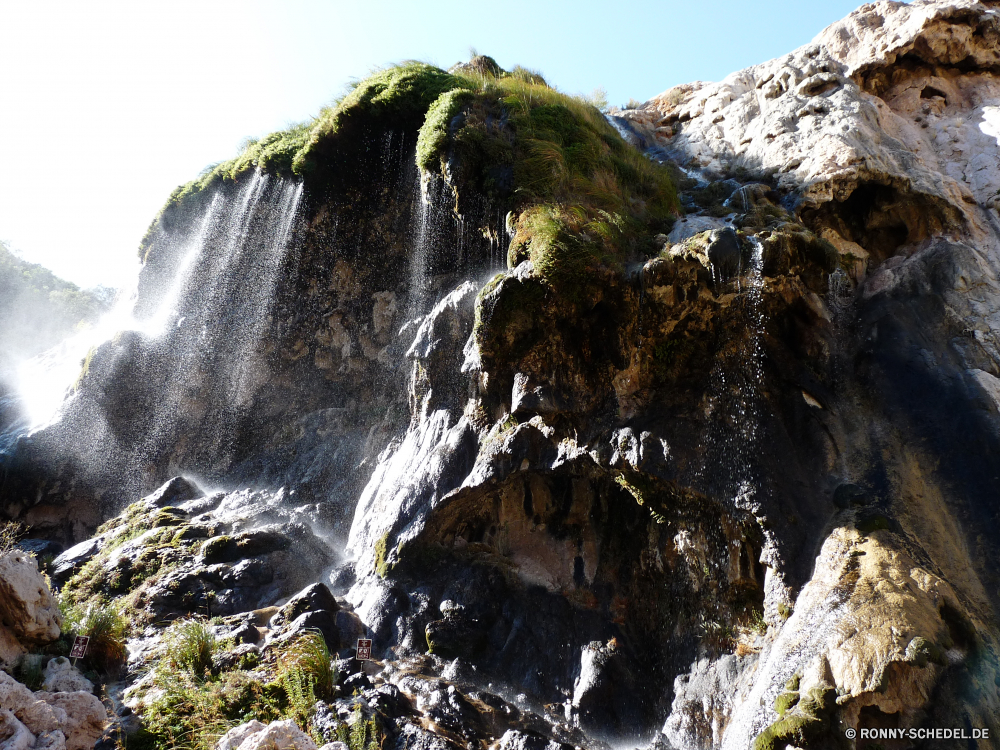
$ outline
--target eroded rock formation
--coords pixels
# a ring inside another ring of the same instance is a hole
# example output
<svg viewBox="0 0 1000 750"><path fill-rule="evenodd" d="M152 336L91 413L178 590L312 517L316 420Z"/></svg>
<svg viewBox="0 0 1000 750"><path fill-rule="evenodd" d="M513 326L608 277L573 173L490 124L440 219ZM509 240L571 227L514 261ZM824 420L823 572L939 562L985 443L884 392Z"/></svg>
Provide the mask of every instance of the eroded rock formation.
<svg viewBox="0 0 1000 750"><path fill-rule="evenodd" d="M589 195L610 194L608 173L575 175L574 155L588 148L628 172L616 133L540 89L532 120L442 70L407 68L425 88L400 103L385 92L310 135L287 169L307 164L301 186L259 152L257 166L172 200L148 240L140 308L169 322L158 334L126 332L94 352L60 423L31 438L3 509L45 533L79 540L52 567L66 595L84 603L106 588L126 597L155 641L159 622L205 613L225 616L217 634L233 642L212 668L222 672L261 658L275 670L279 645L311 626L343 657L362 630L372 637L376 663L345 667L311 721L327 743L349 722L372 721L399 747L597 745L625 740L681 748L821 748L843 743L846 728L967 726L1000 733L999 544L995 538L1000 468L1000 295L998 8L971 0L870 3L786 57L735 73L721 83L684 85L612 118L628 139L673 170L686 214L671 225L647 206L677 207L660 171L640 177L620 212L528 191L524 133L560 158L566 185L588 178ZM65 436L93 424L111 462L93 464L94 445L59 451ZM120 513L124 505L179 472L228 489L206 494L179 478ZM231 730L230 747L293 728L260 723ZM472 67L512 86L542 86L526 72L507 74L479 59ZM233 303L249 269L265 298ZM132 704L140 713L162 689L140 684Z"/></svg>

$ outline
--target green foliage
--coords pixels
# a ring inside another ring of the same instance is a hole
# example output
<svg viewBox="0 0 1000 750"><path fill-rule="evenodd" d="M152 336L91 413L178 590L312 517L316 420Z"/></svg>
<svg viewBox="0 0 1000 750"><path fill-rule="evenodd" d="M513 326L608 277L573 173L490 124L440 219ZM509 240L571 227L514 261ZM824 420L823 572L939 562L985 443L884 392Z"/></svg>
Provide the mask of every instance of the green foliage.
<svg viewBox="0 0 1000 750"><path fill-rule="evenodd" d="M382 744L383 734L374 718L365 719L358 705L349 727L345 725L338 726L338 740L345 743L352 750L379 750Z"/></svg>
<svg viewBox="0 0 1000 750"><path fill-rule="evenodd" d="M389 533L387 530L376 542L374 550L375 554L375 570L380 577L385 578L390 571L392 567L388 561L388 547Z"/></svg>
<svg viewBox="0 0 1000 750"><path fill-rule="evenodd" d="M288 705L285 715L301 726L308 726L313 716L317 697L314 678L301 667L293 666L283 670L281 680L288 699Z"/></svg>
<svg viewBox="0 0 1000 750"><path fill-rule="evenodd" d="M172 670L187 672L199 677L212 670L212 658L217 646L215 637L208 623L197 620L181 620L171 625L164 634L162 664Z"/></svg>
<svg viewBox="0 0 1000 750"><path fill-rule="evenodd" d="M325 700L331 698L337 681L337 673L324 637L319 631L307 631L284 650L279 660L283 680L287 678L296 680L297 687L301 687L303 678L307 681L316 698ZM288 677L294 671L295 675L291 678Z"/></svg>
<svg viewBox="0 0 1000 750"><path fill-rule="evenodd" d="M798 703L800 698L799 693L788 691L778 695L774 703L774 708L778 715L783 717L787 711Z"/></svg>
<svg viewBox="0 0 1000 750"><path fill-rule="evenodd" d="M324 640L319 633L307 633L252 672L241 667L227 671L212 670L212 653L217 646L207 623L186 621L174 624L165 634L163 650L153 670L152 683L159 690L139 710L146 731L153 739L155 747L184 748L188 750L211 750L221 735L234 726L255 719L265 723L280 719L291 719L308 733L317 699L332 697L337 676Z"/></svg>
<svg viewBox="0 0 1000 750"><path fill-rule="evenodd" d="M529 256L543 278L570 287L589 277L594 265L616 265L629 256L645 252L653 234L668 227L679 207L671 174L625 142L599 111L605 103L598 94L588 99L570 97L547 86L541 77L519 68L509 73L470 72L462 65L452 72L463 84L447 92L430 108L420 133L418 163L424 169L446 171L441 161L446 152L455 157L447 166L460 172L461 182L492 198L512 201L520 216L507 258L511 268Z"/></svg>
<svg viewBox="0 0 1000 750"><path fill-rule="evenodd" d="M213 750L219 738L231 728L254 718L265 723L282 718L283 695L279 686L262 680L260 674L242 671L227 672L214 679L201 679L185 669L180 671L159 664L154 675L155 684L162 692L140 710L145 731L152 737L151 747L167 747L179 750Z"/></svg>
<svg viewBox="0 0 1000 750"><path fill-rule="evenodd" d="M0 362L13 357L30 357L43 351L74 332L91 324L110 308L113 294L107 289L83 290L73 284L63 280L41 265L29 263L16 256L0 242L0 317L4 322L0 329Z"/></svg>
<svg viewBox="0 0 1000 750"><path fill-rule="evenodd" d="M666 513L670 498L664 487L657 483L655 479L647 475L636 472L628 472L628 474L622 473L615 476L615 482L633 497L638 504L647 508L652 519L659 524L667 523ZM704 574L708 575L707 569Z"/></svg>
<svg viewBox="0 0 1000 750"><path fill-rule="evenodd" d="M88 666L109 677L116 677L127 658L126 642L129 631L129 623L119 607L100 598L93 599L86 607L75 605L60 595L59 602L64 620L62 632L69 640L79 635L89 637L88 649L83 663Z"/></svg>
<svg viewBox="0 0 1000 750"><path fill-rule="evenodd" d="M761 635L767 634L768 626L764 617L762 608L758 606L754 606L749 609L748 626L751 631Z"/></svg>
<svg viewBox="0 0 1000 750"><path fill-rule="evenodd" d="M86 606L93 601L100 601L105 597L124 597L120 606L138 611L143 610L138 601L142 587L148 582L166 574L186 556L193 557L194 546L199 540L186 533L193 528L185 522L183 512L173 508L154 508L141 501L131 505L121 514L103 524L97 531L106 538L102 549L63 585L60 598L68 605ZM125 554L118 553L122 547L131 542L135 548Z"/></svg>
<svg viewBox="0 0 1000 750"><path fill-rule="evenodd" d="M291 169L297 174L304 174L317 165L314 159L316 146L358 121L372 121L389 117L398 124L414 122L418 125L434 101L443 93L459 86L461 82L456 77L425 63L410 61L379 70L355 84L352 90L335 106L324 111L310 132L308 140L296 155Z"/></svg>
<svg viewBox="0 0 1000 750"><path fill-rule="evenodd" d="M753 750L782 750L790 745L797 747L808 747L831 730L831 716L836 707L836 692L833 688L814 687L795 701L789 698L782 702L785 710L779 711L780 719L768 727L754 740ZM778 708L777 700L774 708ZM786 692L781 695L791 695Z"/></svg>
<svg viewBox="0 0 1000 750"><path fill-rule="evenodd" d="M417 163L422 169L433 170L438 168L438 163L448 142L450 123L463 107L473 99L473 93L467 89L457 88L443 93L428 109L424 123L419 132L417 146Z"/></svg>
<svg viewBox="0 0 1000 750"><path fill-rule="evenodd" d="M777 608L779 615L783 619L787 620L791 615L793 611L793 607L789 605L784 602L778 602Z"/></svg>

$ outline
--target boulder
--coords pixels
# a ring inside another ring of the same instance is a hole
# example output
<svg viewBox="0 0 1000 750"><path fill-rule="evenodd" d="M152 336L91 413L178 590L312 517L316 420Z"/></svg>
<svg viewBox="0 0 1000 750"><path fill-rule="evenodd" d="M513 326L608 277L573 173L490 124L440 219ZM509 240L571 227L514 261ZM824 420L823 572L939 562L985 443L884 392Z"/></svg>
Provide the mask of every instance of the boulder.
<svg viewBox="0 0 1000 750"><path fill-rule="evenodd" d="M81 691L93 693L94 685L65 657L57 657L50 660L45 668L42 689L48 692L74 692Z"/></svg>
<svg viewBox="0 0 1000 750"><path fill-rule="evenodd" d="M220 738L215 747L215 750L237 750L243 741L249 737L258 733L266 729L266 726L257 720L252 720L229 730Z"/></svg>
<svg viewBox="0 0 1000 750"><path fill-rule="evenodd" d="M316 583L299 592L270 619L269 626L273 631L268 640L269 645L290 642L309 630L319 631L323 636L331 653L352 648L358 638L363 637L366 631L364 625L356 614L342 608L325 584Z"/></svg>
<svg viewBox="0 0 1000 750"><path fill-rule="evenodd" d="M448 613L445 618L427 623L425 630L426 639L429 651L444 658L464 657L469 658L479 652L486 644L486 632L479 623L459 613Z"/></svg>
<svg viewBox="0 0 1000 750"><path fill-rule="evenodd" d="M66 750L91 750L103 734L108 718L107 712L101 701L94 695L84 692L55 693L39 692L36 697L52 706L65 712L66 722L59 727L66 736Z"/></svg>
<svg viewBox="0 0 1000 750"><path fill-rule="evenodd" d="M43 539L22 539L16 543L16 547L40 559L48 557L54 558L64 551L63 545L56 541Z"/></svg>
<svg viewBox="0 0 1000 750"><path fill-rule="evenodd" d="M712 230L708 238L707 253L709 259L716 271L724 278L736 277L740 272L741 266L741 251L739 239L735 231L731 226L725 228Z"/></svg>
<svg viewBox="0 0 1000 750"><path fill-rule="evenodd" d="M340 606L328 587L322 583L314 583L293 596L270 621L270 628L278 629L295 620L304 613L325 611L331 613L338 612Z"/></svg>
<svg viewBox="0 0 1000 750"><path fill-rule="evenodd" d="M580 675L574 687L572 703L575 710L579 712L579 722L582 728L591 733L612 733L630 726L640 726L644 724L641 708L644 702L640 693L639 683L626 655L618 645L617 640L613 639L606 644L598 641L588 644L582 651Z"/></svg>
<svg viewBox="0 0 1000 750"><path fill-rule="evenodd" d="M259 642L260 638L260 632L252 622L246 622L229 633L228 637L232 639L236 644L255 644Z"/></svg>
<svg viewBox="0 0 1000 750"><path fill-rule="evenodd" d="M17 742L25 742L23 748L59 750L91 750L102 735L108 718L105 707L98 698L86 692L33 692L4 672L0 671L0 726L0 738L7 733L6 743L18 737ZM22 747L17 744L5 744L1 739L0 746L7 750L11 747Z"/></svg>
<svg viewBox="0 0 1000 750"><path fill-rule="evenodd" d="M163 485L144 499L157 507L177 506L184 502L201 497L205 494L197 485L180 475L169 480Z"/></svg>
<svg viewBox="0 0 1000 750"><path fill-rule="evenodd" d="M13 549L0 557L0 629L6 630L17 640L23 643L50 643L59 637L62 620L61 614L45 579L39 571L34 557L18 549Z"/></svg>
<svg viewBox="0 0 1000 750"><path fill-rule="evenodd" d="M3 750L29 750L35 746L36 737L22 724L9 709L0 709L0 736L3 740L2 744Z"/></svg>
<svg viewBox="0 0 1000 750"><path fill-rule="evenodd" d="M665 242L668 246L679 243L705 231L709 231L726 228L728 222L719 218L708 216L689 216L680 218L674 225L668 235L666 235Z"/></svg>
<svg viewBox="0 0 1000 750"><path fill-rule="evenodd" d="M500 739L496 746L496 750L558 750L569 747L537 735L529 734L515 730L508 730Z"/></svg>
<svg viewBox="0 0 1000 750"><path fill-rule="evenodd" d="M317 750L315 743L290 720L275 721L266 726L255 720L227 732L216 744L215 750Z"/></svg>
<svg viewBox="0 0 1000 750"><path fill-rule="evenodd" d="M51 565L51 575L53 582L57 585L62 585L100 552L103 546L103 536L97 536L74 545L57 556Z"/></svg>

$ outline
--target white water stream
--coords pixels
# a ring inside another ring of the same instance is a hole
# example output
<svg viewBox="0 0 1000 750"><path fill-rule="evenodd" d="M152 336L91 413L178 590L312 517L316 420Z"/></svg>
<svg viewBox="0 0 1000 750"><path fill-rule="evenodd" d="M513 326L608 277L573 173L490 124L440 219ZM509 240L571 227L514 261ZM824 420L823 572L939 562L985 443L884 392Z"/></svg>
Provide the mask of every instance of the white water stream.
<svg viewBox="0 0 1000 750"><path fill-rule="evenodd" d="M27 423L17 426L17 432L29 434L57 421L90 352L123 331L136 331L153 340L176 334L179 327L188 328L186 338L191 346L206 333L208 323L236 301L242 321L236 330L242 344L259 335L266 322L273 293L302 191L301 184L279 181L258 171L228 200L221 191L215 193L199 219L177 237L159 239L166 244L173 243L174 253L179 259L164 290L152 290L158 299L151 313L137 314L139 267L131 285L121 290L111 310L92 326L73 335L43 353L19 364L14 387ZM182 315L181 310L194 311L198 322ZM257 244L265 245L265 253L255 252ZM237 383L246 379L245 371L237 376Z"/></svg>

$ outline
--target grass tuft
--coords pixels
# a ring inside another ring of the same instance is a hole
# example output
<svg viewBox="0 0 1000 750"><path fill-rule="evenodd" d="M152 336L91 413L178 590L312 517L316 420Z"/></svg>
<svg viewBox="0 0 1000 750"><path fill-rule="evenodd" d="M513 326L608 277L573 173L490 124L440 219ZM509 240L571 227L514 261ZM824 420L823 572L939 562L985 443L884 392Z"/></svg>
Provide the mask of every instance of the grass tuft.
<svg viewBox="0 0 1000 750"><path fill-rule="evenodd" d="M111 678L117 677L127 658L128 653L126 645L129 628L128 621L116 605L99 598L92 599L86 607L75 605L60 596L60 606L64 619L62 634L70 640L76 636L88 636L90 639L83 663Z"/></svg>
<svg viewBox="0 0 1000 750"><path fill-rule="evenodd" d="M164 635L164 652L163 661L164 665L174 670L187 672L199 678L212 670L212 658L217 646L215 637L208 623L196 620L181 620L171 625Z"/></svg>
<svg viewBox="0 0 1000 750"><path fill-rule="evenodd" d="M280 659L282 679L287 679L292 672L297 673L294 678L301 684L303 676L312 687L316 698L325 700L331 698L337 681L337 671L334 665L324 637L319 631L307 631L284 650Z"/></svg>
<svg viewBox="0 0 1000 750"><path fill-rule="evenodd" d="M0 525L0 556L3 556L12 551L17 543L23 536L25 532L22 524L15 522L5 522Z"/></svg>

